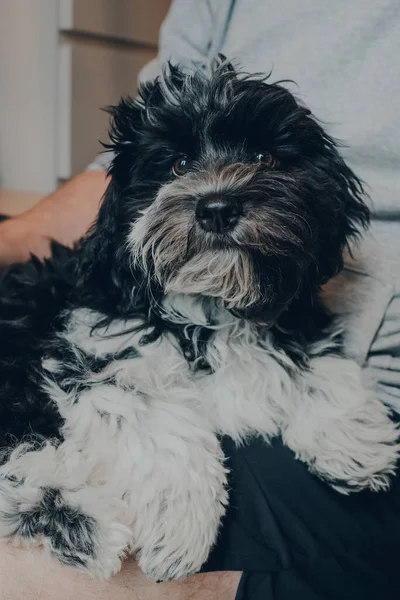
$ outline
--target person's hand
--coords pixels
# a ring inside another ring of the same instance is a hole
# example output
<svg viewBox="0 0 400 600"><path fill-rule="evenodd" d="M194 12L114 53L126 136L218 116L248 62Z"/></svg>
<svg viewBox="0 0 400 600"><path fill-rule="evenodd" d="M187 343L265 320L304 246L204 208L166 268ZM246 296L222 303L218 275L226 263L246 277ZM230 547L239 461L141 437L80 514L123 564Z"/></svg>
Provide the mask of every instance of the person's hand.
<svg viewBox="0 0 400 600"><path fill-rule="evenodd" d="M240 577L239 572L211 573L196 575L184 581L158 584L145 578L131 558L126 561L121 572L106 582L91 579L86 575L59 564L56 560L51 558L40 548L23 549L13 547L5 543L0 543L0 600L71 600L77 598L83 600L163 600L234 600Z"/></svg>
<svg viewBox="0 0 400 600"><path fill-rule="evenodd" d="M4 265L29 259L30 253L42 258L49 254L50 242L53 239L65 245L71 245L83 235L95 219L107 185L107 178L105 173L100 171L84 172L72 179L52 194L44 198L30 210L18 216L0 223L0 264Z"/></svg>

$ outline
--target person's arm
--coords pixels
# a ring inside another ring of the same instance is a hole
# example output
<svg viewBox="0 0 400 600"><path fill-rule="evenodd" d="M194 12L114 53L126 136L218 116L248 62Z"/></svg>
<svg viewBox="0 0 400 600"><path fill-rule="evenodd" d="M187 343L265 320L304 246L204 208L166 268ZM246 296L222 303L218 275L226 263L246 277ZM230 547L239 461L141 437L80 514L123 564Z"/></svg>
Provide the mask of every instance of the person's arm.
<svg viewBox="0 0 400 600"><path fill-rule="evenodd" d="M104 171L97 170L85 172L73 178L52 194L44 198L30 210L18 216L0 223L0 264L4 265L29 259L31 253L43 257L49 254L50 240L53 239L65 245L71 245L85 233L96 217L102 198L107 186L107 177Z"/></svg>
<svg viewBox="0 0 400 600"><path fill-rule="evenodd" d="M234 600L241 573L210 573L197 575L184 581L158 584L145 578L133 560L127 560L119 574L105 582L92 579L58 563L39 548L27 550L16 548L4 543L0 543L0 600L69 600L76 597L82 600L160 600Z"/></svg>

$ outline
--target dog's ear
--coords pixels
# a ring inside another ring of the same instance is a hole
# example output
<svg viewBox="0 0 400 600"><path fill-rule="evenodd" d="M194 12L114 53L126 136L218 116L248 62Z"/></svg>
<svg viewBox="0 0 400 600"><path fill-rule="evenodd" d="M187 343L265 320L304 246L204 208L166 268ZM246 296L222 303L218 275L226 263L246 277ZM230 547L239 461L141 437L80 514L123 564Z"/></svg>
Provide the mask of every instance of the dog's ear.
<svg viewBox="0 0 400 600"><path fill-rule="evenodd" d="M133 275L130 270L129 257L124 251L127 232L127 226L121 219L119 214L121 198L112 178L103 199L98 216L85 238L82 239L79 247L78 292L80 288L84 294L88 294L91 307L105 314L116 316L120 313L127 310L131 303L131 294L134 283L132 279ZM80 299L85 303L85 298Z"/></svg>
<svg viewBox="0 0 400 600"><path fill-rule="evenodd" d="M350 243L360 236L369 223L370 212L366 202L367 198L361 181L347 165L338 152L336 143L326 135L325 143L326 151L320 158L320 165L323 164L324 172L328 175L330 183L329 190L329 195L326 199L327 203L323 208L326 214L321 213L319 222L325 222L325 228L321 235L321 254L319 264L319 273L320 283L324 283L339 272L343 266L343 252L346 248L351 251Z"/></svg>
<svg viewBox="0 0 400 600"><path fill-rule="evenodd" d="M114 153L108 172L110 181L102 201L98 216L83 244L84 248L83 259L84 269L87 274L99 268L105 278L111 273L117 262L116 251L121 244L122 226L127 209L125 199L131 188L133 180L133 173L137 151L138 139L143 119L142 114L144 109L141 98L136 100L129 96L121 99L118 105L106 109L110 115L109 142L103 146Z"/></svg>
<svg viewBox="0 0 400 600"><path fill-rule="evenodd" d="M110 106L105 109L110 115L109 138L108 143L102 144L106 151L114 154L109 170L109 174L112 178L117 170L120 181L120 185L124 185L128 181L134 164L134 160L137 149L138 136L143 122L144 103L141 97L135 99L130 96L126 96L121 99L118 105L114 106Z"/></svg>
<svg viewBox="0 0 400 600"><path fill-rule="evenodd" d="M79 251L79 285L85 290L91 290L91 298L97 297L102 310L110 314L114 310L118 311L120 303L125 301L124 294L131 293L133 283L128 254L125 251L127 237L130 225L129 202L134 184L134 168L139 136L143 120L143 101L128 97L122 99L118 105L107 109L111 115L109 136L110 140L108 144L104 144L105 148L114 154L108 173L110 181L102 201L97 218L85 238L81 241ZM127 303L132 299L126 298Z"/></svg>

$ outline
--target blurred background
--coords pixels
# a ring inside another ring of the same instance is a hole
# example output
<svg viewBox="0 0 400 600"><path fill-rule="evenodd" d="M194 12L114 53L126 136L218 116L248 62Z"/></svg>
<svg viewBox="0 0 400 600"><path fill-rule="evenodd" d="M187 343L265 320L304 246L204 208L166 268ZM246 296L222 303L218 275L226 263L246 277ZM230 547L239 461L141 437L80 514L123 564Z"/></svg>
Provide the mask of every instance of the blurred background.
<svg viewBox="0 0 400 600"><path fill-rule="evenodd" d="M123 94L136 92L138 72L147 62L156 56L159 27L169 8L170 0L0 0L0 208L12 213L19 212L39 197L50 192L61 182L84 169L101 149L99 140L107 140L108 116L100 108L116 103Z"/></svg>

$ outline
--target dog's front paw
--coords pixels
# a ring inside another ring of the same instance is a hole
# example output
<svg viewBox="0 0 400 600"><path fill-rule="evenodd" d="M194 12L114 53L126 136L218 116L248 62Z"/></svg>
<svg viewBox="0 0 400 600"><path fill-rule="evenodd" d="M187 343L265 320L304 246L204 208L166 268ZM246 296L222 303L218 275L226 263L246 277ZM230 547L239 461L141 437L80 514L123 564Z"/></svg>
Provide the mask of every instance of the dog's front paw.
<svg viewBox="0 0 400 600"><path fill-rule="evenodd" d="M225 488L225 471L222 465L218 465L220 472L220 481L198 478L198 487L186 485L183 478L180 486L175 489L170 488L139 509L133 536L135 544L136 557L140 567L147 576L158 581L165 581L173 579L182 579L199 571L206 560L216 540L221 519L225 512L225 508L228 501L228 494Z"/></svg>
<svg viewBox="0 0 400 600"><path fill-rule="evenodd" d="M17 478L8 476L0 477L0 538L17 540L24 544L42 544L47 551L61 562L102 579L106 579L120 570L121 560L130 538L130 530L119 523L107 518L107 505L102 506L100 502L96 502L96 496L85 490L87 508L93 506L93 510L85 510L79 503L79 491L70 492L48 487L41 487Z"/></svg>
<svg viewBox="0 0 400 600"><path fill-rule="evenodd" d="M172 549L166 541L160 540L160 544L156 547L151 549L144 547L138 550L136 556L139 566L145 575L149 578L161 582L183 579L199 571L206 560L211 549L212 543L199 547L195 542L190 550L178 546L176 549Z"/></svg>
<svg viewBox="0 0 400 600"><path fill-rule="evenodd" d="M50 501L42 502L40 518L42 522L41 530L43 544L61 562L86 572L93 576L103 580L107 579L119 571L131 537L131 530L116 519L116 510L113 502L101 496L98 489L87 486L81 490L65 491L50 490L51 496Z"/></svg>
<svg viewBox="0 0 400 600"><path fill-rule="evenodd" d="M43 545L62 563L87 573L94 577L105 580L119 572L126 549L128 534L127 528L116 522L111 522L106 525L98 522L86 515L74 514L73 510L68 516L69 522L52 523L50 531L45 531L42 540Z"/></svg>
<svg viewBox="0 0 400 600"><path fill-rule="evenodd" d="M394 475L400 454L399 433L397 425L391 421L388 409L363 382L362 371L358 365L352 361L330 357L325 357L314 360L314 370L309 377L309 381L312 385L303 396L283 436L286 443L295 453L297 457L308 464L310 471L327 481L339 492L346 493L368 489L373 491L386 490L390 485L390 478Z"/></svg>
<svg viewBox="0 0 400 600"><path fill-rule="evenodd" d="M195 502L188 512L181 512L177 505L175 516L171 510L161 511L159 519L149 533L146 544L142 545L137 551L136 556L139 566L148 577L160 581L166 581L176 579L182 579L198 572L207 559L211 549L215 542L221 517L224 511L222 504L216 500L214 506L207 515Z"/></svg>
<svg viewBox="0 0 400 600"><path fill-rule="evenodd" d="M340 423L341 431L321 436L315 443L318 450L315 456L305 453L299 453L299 457L309 463L310 471L328 482L335 489L343 494L369 489L373 491L387 490L390 486L391 478L395 473L400 447L396 442L398 435L396 427L388 419L386 423L376 424L380 431L377 436L371 436L371 425L362 420L348 421L346 428Z"/></svg>

